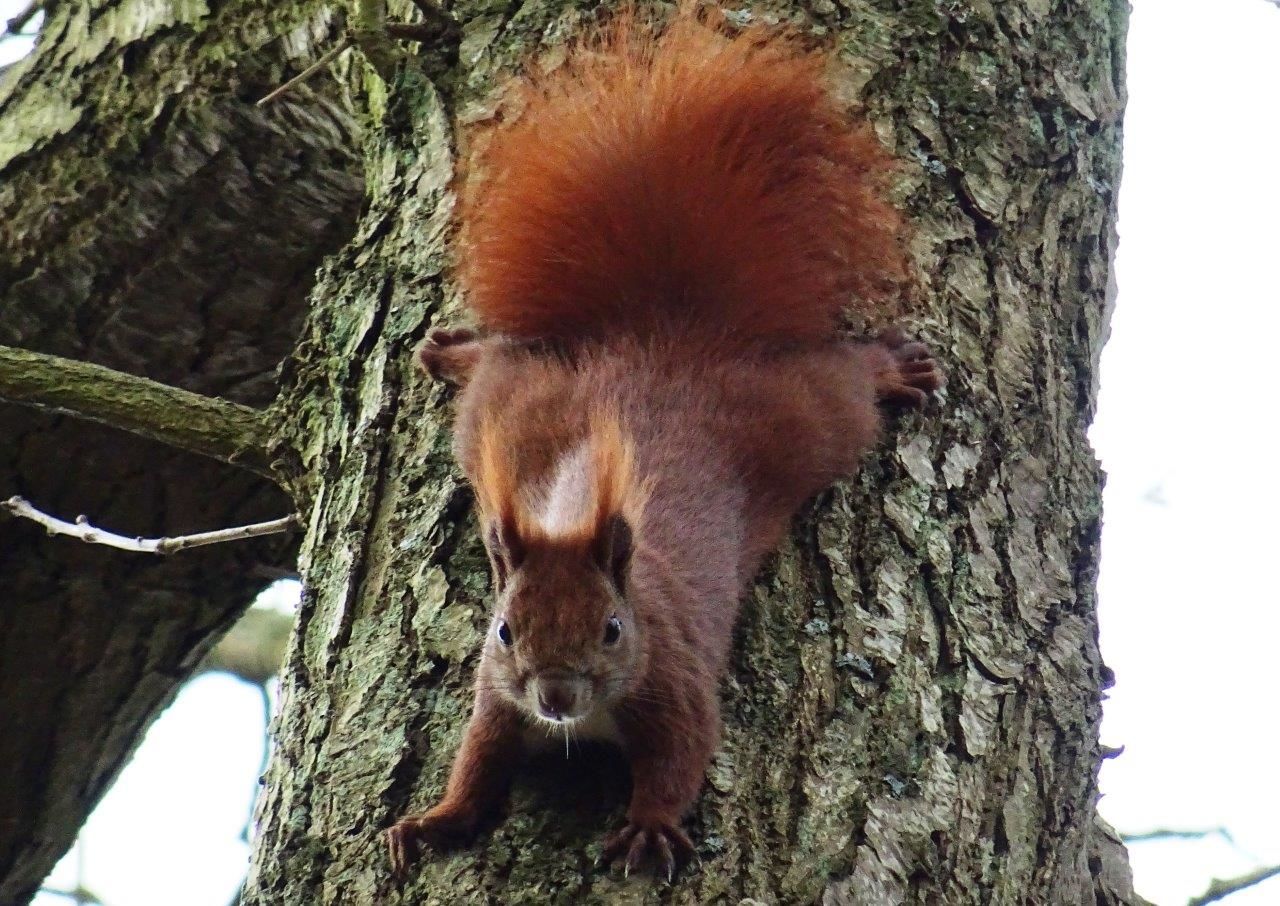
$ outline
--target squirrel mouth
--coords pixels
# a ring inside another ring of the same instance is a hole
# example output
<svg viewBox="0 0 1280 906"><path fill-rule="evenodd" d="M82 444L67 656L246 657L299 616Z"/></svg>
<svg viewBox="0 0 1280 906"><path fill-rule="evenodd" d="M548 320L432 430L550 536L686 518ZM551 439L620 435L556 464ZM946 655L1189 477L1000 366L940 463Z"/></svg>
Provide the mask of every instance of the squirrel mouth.
<svg viewBox="0 0 1280 906"><path fill-rule="evenodd" d="M539 708L537 715L540 719L546 722L559 725L571 725L577 722L581 718L566 716L556 712L549 712Z"/></svg>
<svg viewBox="0 0 1280 906"><path fill-rule="evenodd" d="M588 708L579 708L569 712L546 706L538 701L533 709L536 717L545 722L557 725L566 725L570 726L588 717Z"/></svg>
<svg viewBox="0 0 1280 906"><path fill-rule="evenodd" d="M586 677L576 674L544 674L535 677L530 684L528 695L532 711L541 720L558 725L569 725L583 718L589 713L591 705L591 687Z"/></svg>

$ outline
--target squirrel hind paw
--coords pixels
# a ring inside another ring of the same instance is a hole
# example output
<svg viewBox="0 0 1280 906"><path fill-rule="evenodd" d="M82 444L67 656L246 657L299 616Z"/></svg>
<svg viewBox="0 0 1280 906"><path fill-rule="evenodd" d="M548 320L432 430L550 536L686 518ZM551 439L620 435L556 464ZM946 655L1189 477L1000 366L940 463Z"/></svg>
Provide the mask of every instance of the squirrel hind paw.
<svg viewBox="0 0 1280 906"><path fill-rule="evenodd" d="M628 876L648 863L671 883L680 867L693 859L696 850L688 836L676 823L660 822L629 823L605 839L601 862L607 865L624 856L624 873Z"/></svg>
<svg viewBox="0 0 1280 906"><path fill-rule="evenodd" d="M876 389L878 402L896 405L914 407L922 407L929 395L942 387L944 382L941 371L926 345L912 339L900 328L895 326L887 329L879 336L879 341L888 354L885 366L878 376Z"/></svg>
<svg viewBox="0 0 1280 906"><path fill-rule="evenodd" d="M465 384L479 360L483 342L475 331L467 328L437 328L430 331L417 352L418 365L435 379L458 385Z"/></svg>

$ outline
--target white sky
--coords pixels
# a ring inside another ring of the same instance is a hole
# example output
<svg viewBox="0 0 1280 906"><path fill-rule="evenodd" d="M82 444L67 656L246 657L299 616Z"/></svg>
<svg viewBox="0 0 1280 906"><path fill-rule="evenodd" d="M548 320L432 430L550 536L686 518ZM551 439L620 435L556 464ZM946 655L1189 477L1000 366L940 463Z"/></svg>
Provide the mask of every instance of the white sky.
<svg viewBox="0 0 1280 906"><path fill-rule="evenodd" d="M1277 450L1277 405L1271 371L1280 332L1280 281L1275 269L1280 220L1280 10L1266 0L1135 0L1130 37L1118 305L1103 361L1101 409L1091 435L1108 472L1101 591L1103 653L1119 679L1106 706L1103 741L1126 751L1104 767L1102 814L1124 832L1225 826L1235 839L1133 844L1130 850L1138 891L1161 906L1179 904L1204 890L1210 879L1280 862L1280 772L1276 764L1280 691L1280 585L1272 569L1280 558L1280 486L1270 474ZM83 882L110 906L226 906L243 873L248 848L241 835L261 756L261 702L257 691L225 676L205 676L190 684L160 719L86 827L82 844L55 869L50 886L74 887L80 858ZM1231 906L1280 903L1280 878L1230 899ZM0 65L25 51L27 41L0 41ZM14 14L23 0L0 0L0 21ZM42 894L37 906L56 906L66 899Z"/></svg>
<svg viewBox="0 0 1280 906"><path fill-rule="evenodd" d="M1124 831L1227 826L1236 842L1134 844L1130 856L1140 891L1163 906L1203 891L1210 876L1237 876L1261 863L1280 864L1280 772L1277 768L1280 706L1280 584L1276 580L1280 487L1275 480L1278 406L1270 378L1280 326L1280 281L1275 269L1280 222L1280 9L1263 0L1137 0L1132 20L1118 266L1119 298L1101 374L1102 402L1091 436L1108 471L1101 587L1102 649L1119 680L1105 709L1103 741L1126 751L1104 767L1102 814ZM1232 906L1280 903L1280 877L1230 899Z"/></svg>

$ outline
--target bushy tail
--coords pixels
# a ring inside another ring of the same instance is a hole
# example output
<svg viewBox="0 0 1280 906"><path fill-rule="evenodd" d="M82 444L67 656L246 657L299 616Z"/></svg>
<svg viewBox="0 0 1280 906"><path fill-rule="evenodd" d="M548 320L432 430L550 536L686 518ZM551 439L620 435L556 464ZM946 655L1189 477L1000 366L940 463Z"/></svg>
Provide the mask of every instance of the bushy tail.
<svg viewBox="0 0 1280 906"><path fill-rule="evenodd" d="M854 127L828 88L825 56L806 52L793 37L757 26L731 35L727 27L709 25L686 5L663 30L649 26L638 13L627 12L575 48L555 71L522 83L523 115L480 136L462 212L461 276L471 304L486 327L517 337L578 339L690 323L749 338L810 339L831 335L841 309L858 297L866 309L897 295L905 272L898 216L878 193L891 162L867 127Z"/></svg>

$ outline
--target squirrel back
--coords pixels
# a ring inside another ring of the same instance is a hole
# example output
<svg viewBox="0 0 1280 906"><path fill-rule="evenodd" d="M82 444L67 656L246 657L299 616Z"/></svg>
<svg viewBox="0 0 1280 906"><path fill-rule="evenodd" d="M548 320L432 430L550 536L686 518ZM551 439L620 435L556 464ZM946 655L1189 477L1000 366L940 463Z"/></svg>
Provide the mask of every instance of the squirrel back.
<svg viewBox="0 0 1280 906"><path fill-rule="evenodd" d="M463 200L460 275L480 322L491 330L519 339L569 341L692 327L728 337L783 342L832 337L841 310L856 296L871 310L895 298L905 273L899 218L880 192L891 161L867 128L854 128L827 84L825 56L805 51L796 37L757 26L733 33L686 6L661 30L633 9L584 40L555 71L520 82L524 113L482 135Z"/></svg>

